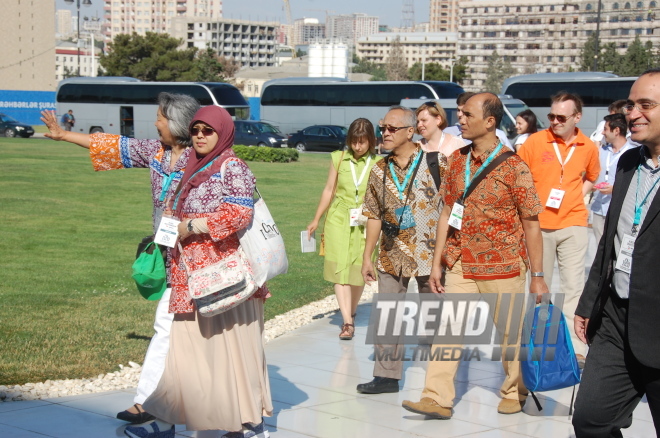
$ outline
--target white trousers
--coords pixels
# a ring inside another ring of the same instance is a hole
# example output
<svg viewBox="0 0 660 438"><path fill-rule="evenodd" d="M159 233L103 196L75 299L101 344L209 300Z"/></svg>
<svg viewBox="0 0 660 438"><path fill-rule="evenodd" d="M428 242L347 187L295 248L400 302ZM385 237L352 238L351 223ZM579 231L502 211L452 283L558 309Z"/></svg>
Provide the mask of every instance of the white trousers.
<svg viewBox="0 0 660 438"><path fill-rule="evenodd" d="M156 388L160 380L163 373L169 348L170 332L174 316L174 314L169 312L169 305L171 288L167 288L159 302L156 311L154 325L155 333L150 343L144 360L140 377L134 402L141 405L153 392Z"/></svg>

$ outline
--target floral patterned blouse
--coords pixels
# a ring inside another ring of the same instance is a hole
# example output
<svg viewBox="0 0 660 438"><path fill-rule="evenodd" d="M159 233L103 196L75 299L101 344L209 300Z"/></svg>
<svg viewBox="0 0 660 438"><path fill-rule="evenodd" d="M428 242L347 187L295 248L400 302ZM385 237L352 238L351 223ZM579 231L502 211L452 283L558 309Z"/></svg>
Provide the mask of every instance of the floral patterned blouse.
<svg viewBox="0 0 660 438"><path fill-rule="evenodd" d="M218 172L196 187L191 189L182 206L183 219L207 218L208 234L195 234L182 242L183 251L171 266L171 274L172 292L169 309L170 313L190 313L195 311L194 304L188 295L187 272L181 257L185 258L186 265L192 270L204 268L235 253L239 246L238 231L247 227L252 219L254 203L253 196L255 185L255 178L246 164L236 157L228 158L223 166L224 174ZM268 290L264 284L251 298L265 298L269 296Z"/></svg>

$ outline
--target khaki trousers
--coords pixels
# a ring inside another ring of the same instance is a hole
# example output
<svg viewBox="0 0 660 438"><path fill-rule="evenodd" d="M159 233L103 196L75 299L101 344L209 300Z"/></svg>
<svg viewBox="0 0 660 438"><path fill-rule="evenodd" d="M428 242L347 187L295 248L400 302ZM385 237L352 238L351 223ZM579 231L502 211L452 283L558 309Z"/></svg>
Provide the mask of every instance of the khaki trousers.
<svg viewBox="0 0 660 438"><path fill-rule="evenodd" d="M489 280L480 280L464 279L460 259L451 269L446 271L446 280L445 289L446 293L490 293L501 294L524 293L526 282L526 268L521 259L521 271L519 276L507 279ZM456 360L430 360L428 364L424 389L421 396L431 398L443 407L452 408L455 396L455 388L454 381L460 361ZM515 345L511 345L507 343L514 302L512 298L510 305L506 327L503 337L502 352L506 352L509 345L515 348L514 360L502 360L503 367L506 377L500 389L500 394L502 398L518 400L525 400L528 392L523 383L520 363L518 359L522 329L521 323ZM432 349L445 347L462 347L459 345L453 346L447 345L433 345ZM494 315L498 316L501 298L498 299ZM523 305L518 320L522 321Z"/></svg>
<svg viewBox="0 0 660 438"><path fill-rule="evenodd" d="M588 243L588 227L572 226L563 229L555 230L542 230L543 242L543 263L546 285L551 289L555 260L557 260L560 279L559 293L564 294L564 302L562 308L571 337L575 353L586 355L586 346L576 336L574 330L574 315L585 284L585 260Z"/></svg>
<svg viewBox="0 0 660 438"><path fill-rule="evenodd" d="M384 357L383 351L393 351L393 357L400 357L403 350L404 346L400 344L393 345L375 344L375 361L373 375L375 377L380 377L391 378L401 380L403 371L403 362L399 360L379 360L379 357ZM389 293L407 293L408 285L412 277L399 277L380 271L378 273L378 294ZM429 276L413 277L417 281L419 293L431 293L429 282Z"/></svg>

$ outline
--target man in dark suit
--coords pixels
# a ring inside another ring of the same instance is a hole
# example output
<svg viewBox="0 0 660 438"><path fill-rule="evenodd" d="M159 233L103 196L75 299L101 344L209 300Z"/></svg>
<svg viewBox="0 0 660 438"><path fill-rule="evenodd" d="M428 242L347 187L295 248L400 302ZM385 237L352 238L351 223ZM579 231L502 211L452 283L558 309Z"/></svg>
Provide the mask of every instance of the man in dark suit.
<svg viewBox="0 0 660 438"><path fill-rule="evenodd" d="M621 429L632 425L632 413L642 397L646 394L657 434L660 429L660 289L657 271L660 258L660 197L657 193L660 186L660 67L643 73L632 87L624 110L633 140L643 146L629 150L621 157L617 167L616 179L601 241L588 279L576 310L574 323L577 336L591 345L576 402L573 423L577 437L622 437Z"/></svg>

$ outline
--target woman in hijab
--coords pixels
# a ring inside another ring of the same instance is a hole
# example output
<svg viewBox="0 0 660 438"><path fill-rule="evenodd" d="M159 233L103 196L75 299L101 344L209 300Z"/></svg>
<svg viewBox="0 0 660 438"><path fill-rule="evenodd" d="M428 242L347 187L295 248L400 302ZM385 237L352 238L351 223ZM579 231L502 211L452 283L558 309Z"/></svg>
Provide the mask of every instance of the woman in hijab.
<svg viewBox="0 0 660 438"><path fill-rule="evenodd" d="M144 403L144 409L158 419L145 425L126 427L126 434L131 437L150 438L174 437L174 424L186 424L188 430L226 430L225 438L268 437L262 417L271 415L273 410L263 344L263 303L269 292L263 286L248 300L229 310L211 317L201 316L188 294L188 275L185 267L195 271L239 252L238 231L247 227L252 219L255 178L245 163L236 156L231 148L234 138L234 123L226 110L214 105L199 109L190 125L194 151L190 157L184 175L170 203L172 215L181 221L178 232L182 251L174 250L171 271L172 292L169 311L174 314L169 352L164 373L155 391Z"/></svg>

